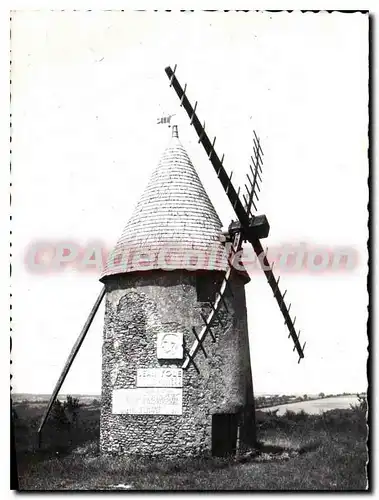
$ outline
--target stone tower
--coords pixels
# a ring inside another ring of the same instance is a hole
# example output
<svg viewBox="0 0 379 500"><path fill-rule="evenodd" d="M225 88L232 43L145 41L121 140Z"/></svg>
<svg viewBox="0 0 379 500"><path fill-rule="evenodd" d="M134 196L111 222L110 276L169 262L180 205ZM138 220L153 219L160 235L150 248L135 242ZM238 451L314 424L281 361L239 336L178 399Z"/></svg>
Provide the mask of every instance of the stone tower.
<svg viewBox="0 0 379 500"><path fill-rule="evenodd" d="M101 280L107 286L102 359L102 395L100 445L102 453L157 456L225 455L253 445L255 440L253 395L244 286L249 280L246 271L232 272L225 298L226 306L220 312L214 326L203 342L204 352L200 349L194 359L196 367L191 363L182 370L183 362L195 339L193 328L199 332L224 278L227 262L220 221L186 152L179 140L177 126L172 128L172 138L104 269Z"/></svg>

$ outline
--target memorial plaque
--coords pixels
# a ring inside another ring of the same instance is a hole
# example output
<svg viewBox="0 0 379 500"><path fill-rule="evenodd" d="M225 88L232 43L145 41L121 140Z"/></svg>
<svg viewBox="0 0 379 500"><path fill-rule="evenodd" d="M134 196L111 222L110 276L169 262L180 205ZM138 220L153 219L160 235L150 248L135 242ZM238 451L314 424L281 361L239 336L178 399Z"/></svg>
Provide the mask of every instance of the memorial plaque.
<svg viewBox="0 0 379 500"><path fill-rule="evenodd" d="M183 359L183 333L179 332L159 332L157 338L157 357L160 359Z"/></svg>
<svg viewBox="0 0 379 500"><path fill-rule="evenodd" d="M113 391L112 398L112 413L117 414L125 414L142 415L146 414L165 415L182 415L182 389L176 388L136 388L134 389L117 389Z"/></svg>
<svg viewBox="0 0 379 500"><path fill-rule="evenodd" d="M137 369L137 387L182 387L182 369L172 368L150 368L146 369Z"/></svg>

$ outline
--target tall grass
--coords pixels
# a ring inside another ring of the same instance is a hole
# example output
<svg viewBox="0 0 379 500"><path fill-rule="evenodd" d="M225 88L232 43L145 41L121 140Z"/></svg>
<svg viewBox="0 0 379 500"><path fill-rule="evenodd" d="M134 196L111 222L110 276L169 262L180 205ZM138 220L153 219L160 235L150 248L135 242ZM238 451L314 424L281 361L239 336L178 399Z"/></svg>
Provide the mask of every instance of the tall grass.
<svg viewBox="0 0 379 500"><path fill-rule="evenodd" d="M66 443L57 447L52 426L48 428L43 450L39 451L27 441L32 437L28 423L34 419L39 420L34 409L28 413L28 408L18 409L19 417L16 426L16 435L19 444L20 468L20 487L25 490L68 490L73 489L96 490L112 490L124 488L138 490L341 490L364 490L366 486L367 436L366 413L360 403L356 408L330 411L322 415L289 412L279 417L276 412L257 412L258 445L256 449L244 455L230 458L168 459L153 460L147 457L101 456L98 448L99 424L99 409L89 406L80 409L77 427L71 429L70 437L66 436Z"/></svg>

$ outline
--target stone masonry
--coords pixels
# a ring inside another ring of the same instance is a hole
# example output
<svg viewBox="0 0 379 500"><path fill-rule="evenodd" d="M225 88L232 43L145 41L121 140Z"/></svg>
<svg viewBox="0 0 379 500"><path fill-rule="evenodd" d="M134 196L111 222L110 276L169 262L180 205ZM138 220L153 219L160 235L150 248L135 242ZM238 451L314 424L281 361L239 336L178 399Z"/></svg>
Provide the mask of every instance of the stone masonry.
<svg viewBox="0 0 379 500"><path fill-rule="evenodd" d="M106 308L104 329L101 428L101 449L103 453L156 456L177 456L212 455L212 413L237 413L239 420L239 449L254 442L253 401L244 286L244 280L236 274L232 282L233 297L227 293L226 298L229 313L223 310L220 316L224 325L213 329L216 342L208 335L204 343L207 359L200 350L195 358L200 374L191 364L183 373L183 404L182 415L140 415L112 414L112 390L119 388L136 388L136 368L181 367L182 361L158 360L156 353L156 339L159 331L183 331L185 345L190 347L194 340L192 325L200 331L202 323L200 312L209 313L209 305L197 301L196 274L185 270L169 272L159 271L134 275L126 274L107 280ZM216 273L207 272L213 286L218 287L220 276L215 280Z"/></svg>

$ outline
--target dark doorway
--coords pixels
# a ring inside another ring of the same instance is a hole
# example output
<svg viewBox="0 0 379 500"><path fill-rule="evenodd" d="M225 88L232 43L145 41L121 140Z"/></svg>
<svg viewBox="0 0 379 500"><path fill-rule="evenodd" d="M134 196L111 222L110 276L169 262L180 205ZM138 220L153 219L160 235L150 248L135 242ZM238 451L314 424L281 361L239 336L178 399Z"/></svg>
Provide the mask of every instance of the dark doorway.
<svg viewBox="0 0 379 500"><path fill-rule="evenodd" d="M237 414L214 414L212 417L212 455L222 457L229 455L233 455L236 453L237 439L237 433L238 421Z"/></svg>

